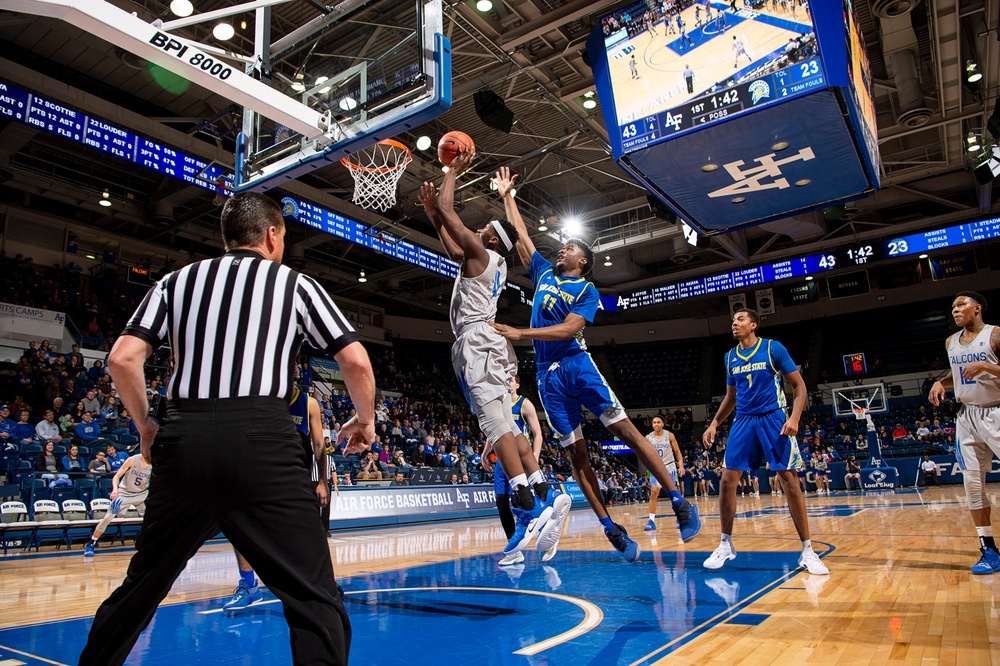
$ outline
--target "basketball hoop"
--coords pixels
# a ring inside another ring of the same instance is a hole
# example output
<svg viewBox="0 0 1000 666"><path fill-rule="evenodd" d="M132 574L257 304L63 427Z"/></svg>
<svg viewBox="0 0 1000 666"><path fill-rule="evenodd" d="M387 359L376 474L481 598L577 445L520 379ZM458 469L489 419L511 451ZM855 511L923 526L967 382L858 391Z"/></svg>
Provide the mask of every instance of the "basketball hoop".
<svg viewBox="0 0 1000 666"><path fill-rule="evenodd" d="M403 144L391 139L385 139L350 156L342 158L340 162L349 169L355 182L355 188L352 201L360 207L384 211L396 204L397 184L404 170L411 160L410 150Z"/></svg>
<svg viewBox="0 0 1000 666"><path fill-rule="evenodd" d="M851 408L857 420L862 421L866 420L867 411L867 407L858 407L856 406Z"/></svg>

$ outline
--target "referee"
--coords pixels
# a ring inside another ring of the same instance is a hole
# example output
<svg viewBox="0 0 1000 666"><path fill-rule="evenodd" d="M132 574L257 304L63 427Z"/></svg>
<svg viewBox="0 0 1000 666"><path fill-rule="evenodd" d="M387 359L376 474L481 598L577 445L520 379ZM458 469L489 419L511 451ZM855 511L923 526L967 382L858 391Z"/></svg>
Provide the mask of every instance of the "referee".
<svg viewBox="0 0 1000 666"><path fill-rule="evenodd" d="M336 582L310 476L310 459L289 416L295 359L303 342L335 357L358 413L339 431L338 442L346 438L351 452L367 449L374 438L374 378L368 355L340 311L316 281L282 265L285 229L280 206L258 193L243 193L229 199L222 210L221 230L227 252L222 257L193 263L164 277L151 289L114 346L108 364L118 392L140 432L142 457L154 464L143 525L124 581L98 609L79 663L94 666L121 665L185 565L207 539L222 531L284 605L294 664L347 664L352 630ZM161 424L148 416L143 369L145 359L164 342L169 342L177 362L167 390L167 408Z"/></svg>

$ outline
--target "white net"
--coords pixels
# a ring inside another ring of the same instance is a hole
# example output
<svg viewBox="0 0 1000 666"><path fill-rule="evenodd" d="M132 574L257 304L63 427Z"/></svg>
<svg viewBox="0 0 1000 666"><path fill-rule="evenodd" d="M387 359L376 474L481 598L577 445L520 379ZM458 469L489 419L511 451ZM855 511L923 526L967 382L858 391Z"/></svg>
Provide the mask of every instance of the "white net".
<svg viewBox="0 0 1000 666"><path fill-rule="evenodd" d="M362 208L385 211L395 205L398 182L404 170L411 160L410 150L403 144L388 138L354 154L349 158L342 158L341 163L350 170L355 183L353 202Z"/></svg>

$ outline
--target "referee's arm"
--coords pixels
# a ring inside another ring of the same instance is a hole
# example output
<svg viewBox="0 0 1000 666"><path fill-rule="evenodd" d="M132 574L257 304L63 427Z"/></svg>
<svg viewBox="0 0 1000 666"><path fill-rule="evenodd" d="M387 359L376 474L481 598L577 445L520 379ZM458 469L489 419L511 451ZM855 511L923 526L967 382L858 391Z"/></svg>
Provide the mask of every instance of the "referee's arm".
<svg viewBox="0 0 1000 666"><path fill-rule="evenodd" d="M151 464L150 448L159 426L154 420L149 418L144 371L145 360L153 353L153 346L144 339L133 335L123 334L116 341L109 355L107 365L118 394L129 413L140 435L140 450L146 464Z"/></svg>

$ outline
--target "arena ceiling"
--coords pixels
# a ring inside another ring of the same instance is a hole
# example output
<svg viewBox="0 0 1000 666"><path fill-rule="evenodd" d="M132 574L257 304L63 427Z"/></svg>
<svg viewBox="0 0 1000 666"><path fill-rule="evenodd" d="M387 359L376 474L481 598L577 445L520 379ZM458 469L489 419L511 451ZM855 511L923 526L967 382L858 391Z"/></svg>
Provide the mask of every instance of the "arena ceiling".
<svg viewBox="0 0 1000 666"><path fill-rule="evenodd" d="M461 191L462 217L472 226L502 213L502 205L489 191L487 174L508 164L524 177L517 198L539 247L556 247L559 222L573 215L581 218L598 254L612 257L611 268L597 262L594 281L609 293L695 277L847 243L977 218L1000 207L992 188L977 186L963 140L970 131L980 133L1000 94L1000 10L993 0L862 0L856 3L874 78L883 187L876 194L833 211L811 213L711 239L708 248L688 247L677 225L652 213L645 195L612 161L600 108L587 112L578 102L595 84L584 58L584 43L597 17L627 3L602 0L494 0L492 11L482 14L467 0L446 5L444 28L452 42L454 59L454 105L450 112L400 139L412 147L421 133L436 138L451 128L472 134L480 151L474 170L481 178ZM0 120L0 203L13 215L56 218L92 249L121 248L121 258L135 263L150 258L155 269L217 254L218 199L211 193L78 146L19 123ZM61 102L87 99L85 111L174 146L229 163L242 111L215 93L192 85L182 96L167 92L141 65L112 45L60 21L0 10L0 64L10 81ZM290 230L289 256L294 264L322 279L333 294L384 308L391 314L442 318L451 288L447 280L304 227ZM415 199L421 181L441 175L431 153L414 152L414 159L400 183L398 206L382 219L349 203L352 179L339 163L310 174L294 186L301 197L373 224L381 219L412 231L411 240L439 250L439 246ZM497 92L514 112L517 121L509 135L485 126L475 113L472 94L485 87ZM616 322L717 313L726 308L724 296L617 314ZM903 42L916 55L921 95L900 95L887 53ZM302 0L275 6L272 28L275 40L320 14L319 3ZM148 20L172 18L168 0L113 0L115 4ZM237 53L252 54L252 25L226 46ZM975 85L965 82L964 69L969 59L979 63L985 77ZM185 27L184 36L212 44L209 25ZM223 0L194 0L197 13L237 4ZM117 204L109 210L96 204L105 186L112 191ZM526 308L514 307L506 315L516 321L527 317ZM535 230L542 219L551 221L548 233ZM522 269L511 278L528 285ZM358 283L359 271L366 270L368 283Z"/></svg>

